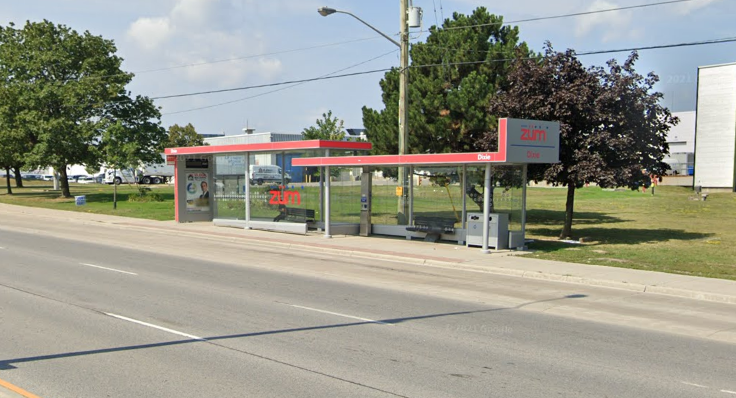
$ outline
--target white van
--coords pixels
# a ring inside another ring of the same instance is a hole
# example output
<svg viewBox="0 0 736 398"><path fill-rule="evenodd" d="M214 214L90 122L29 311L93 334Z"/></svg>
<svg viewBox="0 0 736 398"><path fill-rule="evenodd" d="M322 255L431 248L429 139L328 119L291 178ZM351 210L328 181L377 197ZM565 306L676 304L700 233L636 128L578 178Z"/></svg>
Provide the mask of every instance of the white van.
<svg viewBox="0 0 736 398"><path fill-rule="evenodd" d="M250 165L250 170L249 177L251 185L254 184L261 185L264 183L282 183L282 171L281 167L274 165ZM285 172L283 184L288 184L291 180L291 176Z"/></svg>

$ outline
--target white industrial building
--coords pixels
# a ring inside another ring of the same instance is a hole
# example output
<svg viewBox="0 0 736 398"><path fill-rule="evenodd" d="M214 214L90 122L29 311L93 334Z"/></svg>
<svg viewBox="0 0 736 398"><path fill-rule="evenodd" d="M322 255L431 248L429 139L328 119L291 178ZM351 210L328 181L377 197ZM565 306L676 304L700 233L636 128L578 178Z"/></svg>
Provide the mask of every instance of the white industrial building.
<svg viewBox="0 0 736 398"><path fill-rule="evenodd" d="M697 107L695 149L694 185L706 190L721 190L734 191L736 175L736 63L699 67L698 72Z"/></svg>
<svg viewBox="0 0 736 398"><path fill-rule="evenodd" d="M690 176L693 174L695 143L696 111L689 111L687 112L676 112L671 115L678 117L679 123L671 128L669 132L666 140L669 145L669 155L664 158L664 162L668 163L671 168L670 174L677 176ZM691 181L686 185L693 185Z"/></svg>

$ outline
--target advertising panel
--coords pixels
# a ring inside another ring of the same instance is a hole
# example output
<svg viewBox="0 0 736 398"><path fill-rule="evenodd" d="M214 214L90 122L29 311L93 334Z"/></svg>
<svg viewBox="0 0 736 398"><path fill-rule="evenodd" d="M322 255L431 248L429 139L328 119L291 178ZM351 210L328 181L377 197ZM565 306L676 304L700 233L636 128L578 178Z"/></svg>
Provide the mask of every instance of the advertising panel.
<svg viewBox="0 0 736 398"><path fill-rule="evenodd" d="M205 172L188 172L186 178L186 207L188 212L210 212L210 195L208 178L208 174Z"/></svg>

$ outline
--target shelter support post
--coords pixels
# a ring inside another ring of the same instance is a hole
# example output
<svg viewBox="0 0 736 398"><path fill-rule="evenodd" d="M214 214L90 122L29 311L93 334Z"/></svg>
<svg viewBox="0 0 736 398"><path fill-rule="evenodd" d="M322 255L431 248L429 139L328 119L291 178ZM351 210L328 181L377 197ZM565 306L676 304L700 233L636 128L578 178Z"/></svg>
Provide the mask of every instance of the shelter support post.
<svg viewBox="0 0 736 398"><path fill-rule="evenodd" d="M320 221L324 222L324 185L324 174L325 170L323 166L319 166L319 205Z"/></svg>
<svg viewBox="0 0 736 398"><path fill-rule="evenodd" d="M521 227L522 241L522 245L518 250L526 250L526 219L527 193L528 171L528 166L525 162L522 167L522 192L521 215Z"/></svg>
<svg viewBox="0 0 736 398"><path fill-rule="evenodd" d="M482 248L481 252L485 254L491 253L488 249L489 231L490 205L491 179L491 164L487 163L485 168L484 191L484 201L482 230L483 238L482 244Z"/></svg>
<svg viewBox="0 0 736 398"><path fill-rule="evenodd" d="M464 230L467 226L467 193L466 195L467 189L467 164L462 165L461 187L462 203L462 227Z"/></svg>
<svg viewBox="0 0 736 398"><path fill-rule="evenodd" d="M414 215L414 184L413 185L414 177L414 169L413 165L409 167L408 183L409 195L408 212L408 216L407 225L413 225Z"/></svg>
<svg viewBox="0 0 736 398"><path fill-rule="evenodd" d="M250 193L251 189L250 184L250 153L246 151L245 156L245 193L245 229L250 229L251 215L251 206Z"/></svg>
<svg viewBox="0 0 736 398"><path fill-rule="evenodd" d="M331 200L330 189L330 171L331 173L330 166L325 167L324 179L325 183L324 182L325 191L324 195L325 197L324 204L325 209L324 216L325 234L324 235L325 238L331 238L330 225ZM329 157L330 153L329 148L326 152L326 156Z"/></svg>

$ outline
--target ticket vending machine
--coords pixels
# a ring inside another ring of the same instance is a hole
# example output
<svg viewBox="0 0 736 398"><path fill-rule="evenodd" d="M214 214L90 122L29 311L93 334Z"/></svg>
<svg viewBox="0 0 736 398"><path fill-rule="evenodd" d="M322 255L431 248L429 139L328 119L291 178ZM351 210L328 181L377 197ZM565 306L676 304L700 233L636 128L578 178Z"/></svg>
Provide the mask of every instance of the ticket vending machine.
<svg viewBox="0 0 736 398"><path fill-rule="evenodd" d="M369 167L364 167L361 176L361 198L360 227L360 236L370 236L372 223L371 216L372 179L372 174Z"/></svg>
<svg viewBox="0 0 736 398"><path fill-rule="evenodd" d="M489 230L488 246L497 250L508 249L508 243L509 233L508 229L509 221L509 215L505 213L491 213L488 220ZM466 247L476 246L483 247L483 223L484 213L467 213L467 224Z"/></svg>

